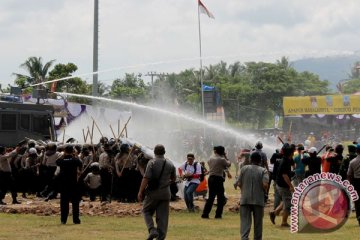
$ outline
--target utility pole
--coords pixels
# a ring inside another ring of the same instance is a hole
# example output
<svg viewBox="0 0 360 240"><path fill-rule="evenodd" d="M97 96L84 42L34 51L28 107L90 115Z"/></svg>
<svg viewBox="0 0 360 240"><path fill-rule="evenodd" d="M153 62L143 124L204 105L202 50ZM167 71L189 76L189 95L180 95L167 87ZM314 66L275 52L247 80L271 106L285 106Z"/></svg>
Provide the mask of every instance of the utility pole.
<svg viewBox="0 0 360 240"><path fill-rule="evenodd" d="M151 76L151 88L152 86L151 93L152 99L154 99L154 76L160 77L162 76L166 76L169 74L161 73L151 72L153 71L149 72L144 76Z"/></svg>
<svg viewBox="0 0 360 240"><path fill-rule="evenodd" d="M98 96L98 72L97 74L98 68L98 26L99 0L94 0L94 23L93 42L93 78L92 95L94 96Z"/></svg>

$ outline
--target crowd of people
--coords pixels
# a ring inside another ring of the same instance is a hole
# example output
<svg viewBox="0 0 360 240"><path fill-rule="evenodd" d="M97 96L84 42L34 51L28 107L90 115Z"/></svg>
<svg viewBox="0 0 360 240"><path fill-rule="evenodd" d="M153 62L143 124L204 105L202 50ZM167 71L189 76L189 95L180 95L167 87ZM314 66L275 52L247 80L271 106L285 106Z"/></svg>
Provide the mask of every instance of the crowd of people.
<svg viewBox="0 0 360 240"><path fill-rule="evenodd" d="M123 144L115 141L109 141L105 138L102 138L99 143L94 145L86 144L81 145L75 144L58 144L51 142L44 144L38 144L34 141L20 144L14 149L6 149L0 146L0 205L5 205L4 198L7 191L11 192L13 204L18 204L17 194L21 193L23 198L27 198L28 194L33 194L44 199L46 201L56 198L63 183L59 178L60 170L57 160L64 158L66 145L70 145L73 149L72 155L80 160L81 166L77 181L79 197L88 196L93 202L98 195L101 202L107 202L114 200L125 202L133 202L137 201L137 190L139 189L142 177L147 163L152 157L141 151L141 148L136 145Z"/></svg>
<svg viewBox="0 0 360 240"><path fill-rule="evenodd" d="M248 239L251 224L250 220L252 215L254 219L254 239L261 239L263 211L268 199L268 192L273 182L274 200L273 209L269 212L270 220L274 225L276 222L276 217L282 213L281 226L289 228L288 218L290 215L292 203L292 194L297 186L306 178L315 174L328 173L332 173L340 176L344 180L349 180L358 193L360 190L360 145L356 142L347 145L347 155L344 154L344 147L342 144L328 145L323 145L320 149L314 146L317 146L312 133L303 143L295 144L283 143L280 149L276 149L269 160L264 152L261 151L261 142L256 143L255 148L251 149L244 149L240 152L238 160L239 168L239 175L234 186L241 188L240 208L241 222L241 231L242 239ZM360 200L355 201L356 218L360 226Z"/></svg>
<svg viewBox="0 0 360 240"><path fill-rule="evenodd" d="M195 212L194 196L203 195L206 201L200 218L208 219L215 200L217 198L216 219L222 219L223 208L226 203L224 184L226 177L232 178L229 169L232 161L236 168L235 188L240 187L241 191L240 203L241 231L241 239L248 239L251 226L251 218L254 218L254 239L262 239L262 224L265 206L268 201L270 187L274 186L274 204L270 214L270 221L275 225L276 218L282 213L281 227L289 227L288 220L290 213L292 192L307 177L317 173L328 172L340 175L344 179L349 179L356 189L360 191L360 145L355 142L347 146L347 155L344 156L344 148L342 144L318 146L311 133L304 143L295 144L285 143L268 158L260 141L255 144L253 148L242 148L238 150L231 147L215 146L207 163L198 161L196 154L189 152L186 156L186 160L176 169L171 161L165 158L165 148L162 144L154 147L154 157L144 153L140 146L123 143L119 140L102 138L98 144L56 144L52 142L40 144L34 141L21 142L16 148L10 150L0 146L0 205L5 205L5 194L10 190L13 204L19 204L16 194L21 193L23 198L33 194L47 201L56 198L60 192L61 222L66 224L70 201L73 206L73 222L79 225L79 203L83 196L88 196L90 201L94 201L98 198L105 203L114 200L121 202L143 202L143 213L149 233L148 239L166 239L169 210L169 201L177 199L178 188L177 182L180 178L184 184L183 196L188 212ZM360 208L359 201L355 201L356 215L360 225ZM156 226L152 218L155 212L158 216Z"/></svg>

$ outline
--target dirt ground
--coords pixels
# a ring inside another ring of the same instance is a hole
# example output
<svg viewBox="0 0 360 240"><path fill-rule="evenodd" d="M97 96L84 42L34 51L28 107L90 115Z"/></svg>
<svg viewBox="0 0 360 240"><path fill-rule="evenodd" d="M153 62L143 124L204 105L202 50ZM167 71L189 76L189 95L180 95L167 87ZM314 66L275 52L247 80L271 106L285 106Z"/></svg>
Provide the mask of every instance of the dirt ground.
<svg viewBox="0 0 360 240"><path fill-rule="evenodd" d="M44 199L33 196L26 198L19 197L18 199L22 204L12 204L10 195L8 193L4 201L8 204L6 205L0 206L0 212L18 214L34 214L44 216L59 215L60 211L60 199L54 199L47 202ZM80 210L82 215L97 216L115 216L120 217L141 215L141 209L142 207L140 203L122 203L115 201L105 204L100 202L98 199L91 203L88 198L83 198L80 204ZM224 210L232 212L239 212L239 195L227 195L228 200ZM170 203L170 207L171 211L186 211L184 200L180 199ZM200 197L195 199L195 203L197 210L202 210L206 200ZM270 206L268 203L267 208Z"/></svg>

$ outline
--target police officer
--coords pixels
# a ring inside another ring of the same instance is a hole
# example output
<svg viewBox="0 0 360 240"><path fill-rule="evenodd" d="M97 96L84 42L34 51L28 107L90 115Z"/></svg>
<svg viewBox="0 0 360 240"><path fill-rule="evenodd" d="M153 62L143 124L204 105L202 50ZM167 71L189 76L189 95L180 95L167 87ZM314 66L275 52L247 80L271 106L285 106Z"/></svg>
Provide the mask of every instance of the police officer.
<svg viewBox="0 0 360 240"><path fill-rule="evenodd" d="M166 238L168 227L169 211L169 207L171 195L170 188L170 183L175 181L176 177L176 171L174 166L171 161L164 158L165 148L163 145L157 144L154 149L155 158L149 161L145 171L138 194L138 201L141 202L144 198L143 207L143 214L149 233L148 240L156 238L158 240L162 240ZM155 187L151 188L149 182L154 181L155 178L157 183ZM156 227L154 224L153 216L156 212ZM144 200L145 187L148 190Z"/></svg>
<svg viewBox="0 0 360 240"><path fill-rule="evenodd" d="M102 183L101 192L101 202L104 202L111 201L111 192L113 176L112 177L113 170L112 157L111 155L112 153L110 145L106 142L104 145L104 152L100 154L99 159L100 174Z"/></svg>
<svg viewBox="0 0 360 240"><path fill-rule="evenodd" d="M11 169L10 160L18 154L19 148L20 147L18 147L10 153L6 153L6 151L5 147L1 146L0 147L0 205L7 205L3 201L5 197L7 191L9 190L11 191L12 201L13 204L17 204L21 203L17 201L17 193L15 189L14 178L13 180Z"/></svg>
<svg viewBox="0 0 360 240"><path fill-rule="evenodd" d="M225 148L222 146L215 146L214 149L214 154L208 162L209 168L209 178L208 180L209 196L207 200L201 217L204 218L209 218L209 214L212 208L216 196L217 198L217 206L215 218L221 219L222 217L223 208L226 202L226 199L224 193L225 192L224 187L224 182L225 180L224 175L224 171L232 164L227 160L225 152Z"/></svg>

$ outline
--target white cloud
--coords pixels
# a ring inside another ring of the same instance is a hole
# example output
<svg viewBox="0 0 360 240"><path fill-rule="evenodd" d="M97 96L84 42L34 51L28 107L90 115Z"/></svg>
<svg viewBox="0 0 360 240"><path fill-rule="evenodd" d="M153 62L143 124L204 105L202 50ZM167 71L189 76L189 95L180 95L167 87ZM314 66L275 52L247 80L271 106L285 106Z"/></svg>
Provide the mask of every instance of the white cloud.
<svg viewBox="0 0 360 240"><path fill-rule="evenodd" d="M205 15L201 15L204 64L215 63L222 59L226 61L273 60L285 55L291 58L321 54L355 51L359 49L359 29L357 25L360 19L358 12L360 2L356 0L339 1L335 0L299 1L277 0L256 0L252 1L234 0L221 1L215 0L202 0L215 17L214 21ZM100 0L99 69L101 70L144 63L185 58L195 58L199 56L197 14L197 1L173 0ZM79 66L78 74L92 71L92 62L93 0L59 0L55 1L41 0L26 1L16 0L3 0L0 6L0 49L1 57L0 82L8 84L13 79L11 72L21 72L18 66L30 56L41 56L44 60L57 59L58 63L73 62ZM189 67L199 67L198 60L167 63L147 67L141 66L100 75L100 80L112 79L126 72L146 72L152 70L161 72L176 71ZM218 56L214 59L208 59L207 56Z"/></svg>

